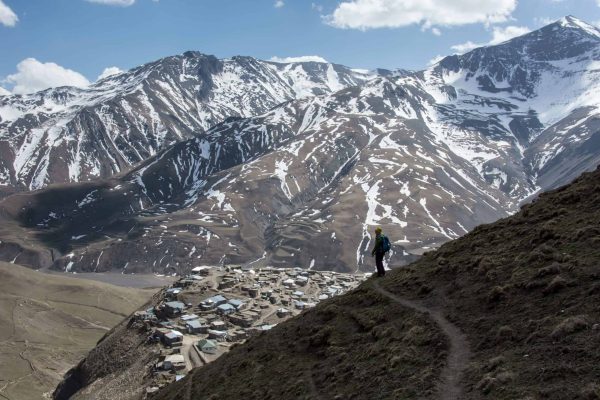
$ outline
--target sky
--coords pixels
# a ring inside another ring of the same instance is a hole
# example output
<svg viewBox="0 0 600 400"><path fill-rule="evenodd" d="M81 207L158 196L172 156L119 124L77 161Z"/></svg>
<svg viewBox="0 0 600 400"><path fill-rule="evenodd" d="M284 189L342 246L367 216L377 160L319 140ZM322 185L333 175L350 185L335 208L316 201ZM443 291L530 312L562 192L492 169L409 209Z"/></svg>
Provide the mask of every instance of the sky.
<svg viewBox="0 0 600 400"><path fill-rule="evenodd" d="M267 60L305 59L325 60L356 68L421 69L442 56L465 52L477 46L498 43L540 27L566 15L573 15L591 24L600 24L600 0L308 0L0 0L0 94L26 93L62 85L85 86L104 76L124 70L167 56L194 50L224 58L236 55L246 55Z"/></svg>

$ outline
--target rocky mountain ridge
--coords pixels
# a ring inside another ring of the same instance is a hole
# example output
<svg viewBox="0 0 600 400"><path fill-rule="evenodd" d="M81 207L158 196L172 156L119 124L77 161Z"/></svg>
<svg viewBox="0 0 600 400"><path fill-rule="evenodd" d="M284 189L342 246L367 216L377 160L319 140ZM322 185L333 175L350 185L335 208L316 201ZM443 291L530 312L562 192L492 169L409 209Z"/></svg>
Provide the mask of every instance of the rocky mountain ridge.
<svg viewBox="0 0 600 400"><path fill-rule="evenodd" d="M229 117L248 117L262 113L285 101L332 92L361 83L370 77L371 73L351 69L340 65L315 62L283 63L271 62L240 56L222 60L196 52L187 52L181 55L164 58L98 81L87 88L62 87L49 89L33 94L5 96L0 97L0 184L30 189L38 189L53 183L76 182L108 177L126 171L133 165L180 141L190 138Z"/></svg>

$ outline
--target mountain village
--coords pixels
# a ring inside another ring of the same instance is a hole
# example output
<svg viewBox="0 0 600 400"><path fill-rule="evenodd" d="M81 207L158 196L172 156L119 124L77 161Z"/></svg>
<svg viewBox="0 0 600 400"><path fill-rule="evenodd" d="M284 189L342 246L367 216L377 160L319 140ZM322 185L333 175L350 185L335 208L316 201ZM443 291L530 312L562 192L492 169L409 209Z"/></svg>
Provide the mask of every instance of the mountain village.
<svg viewBox="0 0 600 400"><path fill-rule="evenodd" d="M228 351L232 346L242 343L249 337L271 329L278 324L323 301L351 290L372 274L348 274L326 271L306 270L298 268L286 269L267 267L256 270L233 266L212 267L201 266L193 268L191 274L180 279L162 291L157 305L135 313L129 322L129 328L141 330L147 334L148 351L156 352L155 364L149 366L152 377L145 393L149 395L158 391L167 384L182 378L192 369L212 362Z"/></svg>

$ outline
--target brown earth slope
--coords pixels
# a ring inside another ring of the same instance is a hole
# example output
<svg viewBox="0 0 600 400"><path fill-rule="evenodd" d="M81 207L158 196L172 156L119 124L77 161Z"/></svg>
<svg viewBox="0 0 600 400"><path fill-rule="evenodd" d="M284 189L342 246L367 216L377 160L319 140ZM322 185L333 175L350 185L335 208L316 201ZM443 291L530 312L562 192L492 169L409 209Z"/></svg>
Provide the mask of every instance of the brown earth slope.
<svg viewBox="0 0 600 400"><path fill-rule="evenodd" d="M97 341L121 320L150 299L154 290L129 289L96 282L55 275L49 275L16 265L0 262L0 398L13 400L38 399L48 396L64 374L95 346Z"/></svg>
<svg viewBox="0 0 600 400"><path fill-rule="evenodd" d="M515 215L492 224L481 226L460 239L450 242L407 267L393 271L382 279L368 281L352 293L326 302L238 347L208 366L194 370L187 378L168 387L155 397L161 400L202 398L207 399L350 399L599 399L600 392L600 173L599 169L580 178L570 185L542 195Z"/></svg>

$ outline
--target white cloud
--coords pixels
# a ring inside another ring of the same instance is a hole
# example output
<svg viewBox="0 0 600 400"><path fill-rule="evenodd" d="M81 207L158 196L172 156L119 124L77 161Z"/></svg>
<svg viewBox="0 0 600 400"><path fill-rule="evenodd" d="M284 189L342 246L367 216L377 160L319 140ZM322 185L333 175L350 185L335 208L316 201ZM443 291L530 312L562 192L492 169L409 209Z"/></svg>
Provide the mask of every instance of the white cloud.
<svg viewBox="0 0 600 400"><path fill-rule="evenodd" d="M320 13L321 12L323 11L323 6L319 4L315 3L311 3L311 7L314 11L315 10Z"/></svg>
<svg viewBox="0 0 600 400"><path fill-rule="evenodd" d="M0 24L2 24L8 27L14 27L18 21L18 17L17 16L10 7L9 7L1 0L0 1Z"/></svg>
<svg viewBox="0 0 600 400"><path fill-rule="evenodd" d="M550 24L556 21L557 20L552 18L546 17L535 17L534 20L535 25L540 26L545 26Z"/></svg>
<svg viewBox="0 0 600 400"><path fill-rule="evenodd" d="M0 86L0 96L3 96L12 94L11 92L4 88Z"/></svg>
<svg viewBox="0 0 600 400"><path fill-rule="evenodd" d="M418 24L426 27L437 26L451 26L478 23L492 23L503 22L509 19L517 4L517 0L498 0L492 1L470 0L366 0L347 0L339 4L332 14L326 17L326 22L335 27L357 29L363 30L373 28L395 28Z"/></svg>
<svg viewBox="0 0 600 400"><path fill-rule="evenodd" d="M126 7L130 6L134 4L136 0L85 0L92 3L102 4L104 5L117 6Z"/></svg>
<svg viewBox="0 0 600 400"><path fill-rule="evenodd" d="M451 46L451 49L460 54L465 53L474 49L478 47L485 46L485 44L481 44L475 43L471 41L467 41L467 42Z"/></svg>
<svg viewBox="0 0 600 400"><path fill-rule="evenodd" d="M499 44L516 37L521 36L532 31L528 27L520 26L507 26L505 27L494 27L492 40L487 45L494 45Z"/></svg>
<svg viewBox="0 0 600 400"><path fill-rule="evenodd" d="M327 63L328 61L322 57L314 55L311 56L288 57L280 58L282 57L277 57L275 56L270 58L269 62L270 61L281 63L307 62L316 62Z"/></svg>
<svg viewBox="0 0 600 400"><path fill-rule="evenodd" d="M112 67L108 67L104 69L102 73L98 76L97 80L100 80L105 78L109 76L115 75L120 73L124 71L119 68L114 66Z"/></svg>
<svg viewBox="0 0 600 400"><path fill-rule="evenodd" d="M451 46L451 49L459 53L464 53L479 47L499 44L518 36L520 36L530 32L530 29L526 27L516 26L507 26L505 27L494 27L492 33L492 38L489 42L485 43L475 43L471 41L464 43Z"/></svg>
<svg viewBox="0 0 600 400"><path fill-rule="evenodd" d="M89 85L89 81L84 76L77 72L63 67L52 62L42 63L33 58L28 58L17 64L17 72L8 76L4 82L14 85L12 92L15 94L21 94L30 93L46 89L51 87L68 86L84 87Z"/></svg>
<svg viewBox="0 0 600 400"><path fill-rule="evenodd" d="M274 3L274 7L276 8L280 8L284 7L285 4L283 0L278 0Z"/></svg>
<svg viewBox="0 0 600 400"><path fill-rule="evenodd" d="M440 29L439 29L435 27L434 26L431 30L432 34L434 34L436 36L440 36L441 34L441 33Z"/></svg>
<svg viewBox="0 0 600 400"><path fill-rule="evenodd" d="M445 57L441 55L437 55L430 60L429 61L427 65L430 66L431 66L438 63L439 62Z"/></svg>

